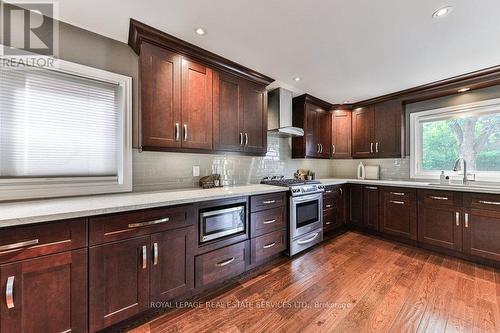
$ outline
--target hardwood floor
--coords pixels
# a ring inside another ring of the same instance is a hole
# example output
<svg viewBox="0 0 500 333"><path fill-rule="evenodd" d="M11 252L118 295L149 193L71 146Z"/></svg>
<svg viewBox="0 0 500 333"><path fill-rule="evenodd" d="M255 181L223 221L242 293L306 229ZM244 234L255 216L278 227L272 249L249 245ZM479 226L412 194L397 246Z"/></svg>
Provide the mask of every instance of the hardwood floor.
<svg viewBox="0 0 500 333"><path fill-rule="evenodd" d="M133 330L132 333L201 332L431 332L500 332L500 270L475 264L404 245L353 232L348 232L292 260L287 261L256 277L244 281L195 308L178 309Z"/></svg>

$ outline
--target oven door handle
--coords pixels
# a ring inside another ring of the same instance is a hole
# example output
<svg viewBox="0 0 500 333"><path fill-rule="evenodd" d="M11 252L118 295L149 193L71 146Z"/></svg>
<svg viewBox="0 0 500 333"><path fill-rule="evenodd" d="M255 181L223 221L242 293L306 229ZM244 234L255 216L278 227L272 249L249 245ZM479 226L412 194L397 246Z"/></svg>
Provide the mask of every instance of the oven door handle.
<svg viewBox="0 0 500 333"><path fill-rule="evenodd" d="M315 233L313 236L307 239L302 240L298 240L297 243L297 244L301 245L309 243L313 241L318 237L319 233Z"/></svg>
<svg viewBox="0 0 500 333"><path fill-rule="evenodd" d="M299 197L293 197L292 201L295 203L296 202L300 202L298 203L309 201L317 200L322 199L322 194L316 194L312 195Z"/></svg>

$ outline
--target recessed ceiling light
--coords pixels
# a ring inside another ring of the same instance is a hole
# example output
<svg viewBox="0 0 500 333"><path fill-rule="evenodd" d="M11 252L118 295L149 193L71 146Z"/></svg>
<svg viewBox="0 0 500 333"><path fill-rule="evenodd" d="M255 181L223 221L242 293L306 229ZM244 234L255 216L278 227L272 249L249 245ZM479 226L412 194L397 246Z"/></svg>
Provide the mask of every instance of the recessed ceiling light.
<svg viewBox="0 0 500 333"><path fill-rule="evenodd" d="M201 36L205 35L207 33L206 29L199 27L195 29L196 34L200 35Z"/></svg>
<svg viewBox="0 0 500 333"><path fill-rule="evenodd" d="M302 79L299 77L295 77L294 79L295 81L299 81Z"/></svg>
<svg viewBox="0 0 500 333"><path fill-rule="evenodd" d="M469 87L465 87L460 89L459 88L458 92L461 93L469 91L471 89Z"/></svg>
<svg viewBox="0 0 500 333"><path fill-rule="evenodd" d="M445 16L451 12L453 7L449 6L445 6L447 7L443 7L435 11L432 16L435 18L440 18Z"/></svg>

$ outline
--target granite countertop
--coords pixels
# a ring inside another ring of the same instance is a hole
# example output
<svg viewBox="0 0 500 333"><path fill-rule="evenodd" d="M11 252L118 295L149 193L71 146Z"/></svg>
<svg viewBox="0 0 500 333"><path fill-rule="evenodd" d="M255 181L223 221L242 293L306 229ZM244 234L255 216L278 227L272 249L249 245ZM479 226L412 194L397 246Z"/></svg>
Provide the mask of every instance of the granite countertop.
<svg viewBox="0 0 500 333"><path fill-rule="evenodd" d="M277 192L287 191L287 188L275 186L257 184L222 188L204 189L187 189L145 192L136 192L115 194L36 200L0 203L0 228L5 227L82 217L134 210L199 202L204 201Z"/></svg>
<svg viewBox="0 0 500 333"><path fill-rule="evenodd" d="M0 228L5 227L74 218L98 215L134 210L191 203L242 196L246 196L287 191L285 187L256 184L249 185L210 189L187 189L141 192L63 198L0 203ZM436 185L429 182L423 182L411 180L374 180L340 179L319 179L324 185L338 185L347 183L373 185L456 191L485 193L500 194L500 186L491 185L486 187L475 187L471 185L466 187L458 185Z"/></svg>

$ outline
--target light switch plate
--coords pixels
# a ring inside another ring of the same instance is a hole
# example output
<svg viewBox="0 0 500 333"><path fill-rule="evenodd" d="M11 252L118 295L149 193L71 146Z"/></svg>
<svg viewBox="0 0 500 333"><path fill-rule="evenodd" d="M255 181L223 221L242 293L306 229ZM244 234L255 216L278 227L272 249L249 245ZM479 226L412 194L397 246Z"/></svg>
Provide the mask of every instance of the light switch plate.
<svg viewBox="0 0 500 333"><path fill-rule="evenodd" d="M193 166L193 177L197 177L200 176L200 167L198 165L194 165L196 166Z"/></svg>

